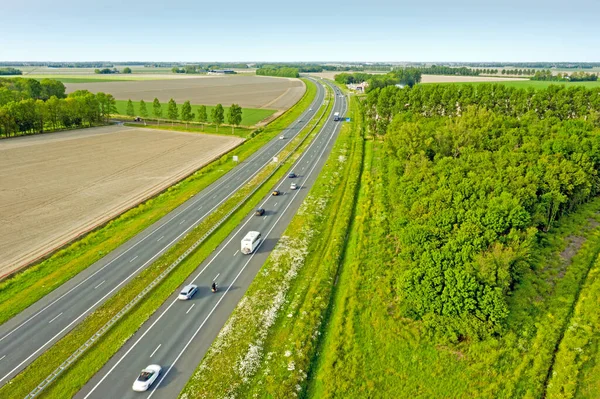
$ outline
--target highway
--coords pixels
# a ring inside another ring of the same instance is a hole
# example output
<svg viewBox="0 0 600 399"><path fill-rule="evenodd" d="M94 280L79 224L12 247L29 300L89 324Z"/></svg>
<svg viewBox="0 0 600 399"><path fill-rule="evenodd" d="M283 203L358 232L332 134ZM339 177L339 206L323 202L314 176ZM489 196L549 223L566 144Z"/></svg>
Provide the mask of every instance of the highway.
<svg viewBox="0 0 600 399"><path fill-rule="evenodd" d="M90 381L83 388L75 398L176 398L191 376L200 361L240 300L290 222L314 183L328 156L335 141L341 122L333 122L332 113L339 112L342 116L346 110L345 98L336 96L332 112L318 135L290 170L298 174L296 178L285 177L274 187L284 192L281 196L266 196L259 205L267 211L263 217L248 215L220 246L191 275L185 283L198 285L199 291L190 301L177 301L177 290ZM132 391L132 385L141 370L149 364L159 364L163 369L159 378L145 394ZM250 231L260 231L265 240L252 255L243 255L240 251L240 241ZM217 293L211 293L210 286L215 278L221 288ZM293 181L300 187L295 191L289 189Z"/></svg>
<svg viewBox="0 0 600 399"><path fill-rule="evenodd" d="M196 226L256 174L294 137L309 123L311 118L317 113L324 100L325 89L316 81L318 90L317 95L310 108L281 133L287 138L281 141L278 136L221 178L143 231L13 318L0 326L0 386L4 385L54 343L70 331L90 313L97 308Z"/></svg>

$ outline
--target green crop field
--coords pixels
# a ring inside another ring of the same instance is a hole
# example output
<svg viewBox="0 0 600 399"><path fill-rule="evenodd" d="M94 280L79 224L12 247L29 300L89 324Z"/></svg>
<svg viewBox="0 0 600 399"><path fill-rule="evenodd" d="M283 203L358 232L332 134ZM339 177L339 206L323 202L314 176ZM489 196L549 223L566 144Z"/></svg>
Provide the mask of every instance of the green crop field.
<svg viewBox="0 0 600 399"><path fill-rule="evenodd" d="M241 125L246 126L253 126L274 114L277 110L265 109L243 108L242 119ZM120 115L126 115L127 100L117 100L117 110ZM147 100L146 105L147 111L150 113L149 118L154 118L152 114L152 102ZM214 106L206 105L209 122L212 122L211 113ZM168 103L161 103L163 112L163 118L166 119ZM137 117L139 114L139 102L133 102L134 108L134 113ZM192 112L197 116L199 105L192 105ZM225 123L227 123L227 116L229 107L224 107L225 111ZM178 104L179 113L181 113L182 104ZM194 119L195 122L198 119Z"/></svg>
<svg viewBox="0 0 600 399"><path fill-rule="evenodd" d="M506 86L518 88L528 88L543 89L548 87L552 85L560 85L568 87L575 86L581 86L585 87L590 88L600 87L600 81L578 82L563 82L541 81L534 81L530 80L516 81L504 80L506 81L484 82L457 82L447 83L449 82L441 83L421 83L424 84L451 85L463 84L461 85L499 84L506 85Z"/></svg>

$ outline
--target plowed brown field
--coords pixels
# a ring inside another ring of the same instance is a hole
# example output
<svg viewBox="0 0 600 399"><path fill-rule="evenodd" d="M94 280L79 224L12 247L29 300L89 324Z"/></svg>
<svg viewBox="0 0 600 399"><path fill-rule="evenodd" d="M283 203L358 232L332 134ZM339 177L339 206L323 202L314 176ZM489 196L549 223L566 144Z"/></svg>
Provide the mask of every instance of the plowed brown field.
<svg viewBox="0 0 600 399"><path fill-rule="evenodd" d="M111 126L5 140L0 140L0 255L0 276L16 269L63 245L79 235L111 219L126 209L159 192L237 145L243 140L236 137L183 133L116 126Z"/></svg>
<svg viewBox="0 0 600 399"><path fill-rule="evenodd" d="M234 75L232 76L207 76L185 79L157 80L114 82L82 83L66 83L67 92L84 89L94 92L103 92L112 94L116 99L138 101L144 99L147 103L157 97L164 104L172 97L178 104L188 100L193 104L215 105L219 103L226 105L236 103L243 107L252 108L263 108L281 110L286 110L297 102L304 95L305 85L300 79L279 78L245 75ZM151 103L149 109L151 113Z"/></svg>

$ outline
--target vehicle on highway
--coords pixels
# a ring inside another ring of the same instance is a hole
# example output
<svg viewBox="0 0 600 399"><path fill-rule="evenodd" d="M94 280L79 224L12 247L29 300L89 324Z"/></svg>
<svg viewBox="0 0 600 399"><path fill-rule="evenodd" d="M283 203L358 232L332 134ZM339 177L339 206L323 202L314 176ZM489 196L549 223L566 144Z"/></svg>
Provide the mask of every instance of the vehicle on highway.
<svg viewBox="0 0 600 399"><path fill-rule="evenodd" d="M255 216L260 216L264 215L265 211L265 209L263 208L258 208L255 213Z"/></svg>
<svg viewBox="0 0 600 399"><path fill-rule="evenodd" d="M162 369L159 365L150 365L143 369L138 377L134 383L132 387L134 391L141 392L147 391L152 384L158 377Z"/></svg>
<svg viewBox="0 0 600 399"><path fill-rule="evenodd" d="M292 183L290 186L291 191L292 190L296 190L298 187L296 183Z"/></svg>
<svg viewBox="0 0 600 399"><path fill-rule="evenodd" d="M281 140L285 139L284 135L280 135L279 139L281 139Z"/></svg>
<svg viewBox="0 0 600 399"><path fill-rule="evenodd" d="M139 117L135 117L134 120L134 122L140 122L143 120Z"/></svg>
<svg viewBox="0 0 600 399"><path fill-rule="evenodd" d="M334 115L334 121L338 121L340 120L340 116L339 112L335 112Z"/></svg>
<svg viewBox="0 0 600 399"><path fill-rule="evenodd" d="M282 194L281 191L277 190L274 190L272 193L273 196L278 196Z"/></svg>
<svg viewBox="0 0 600 399"><path fill-rule="evenodd" d="M186 285L182 290L179 295L178 298L180 300L186 300L191 299L196 292L197 292L198 288L196 285Z"/></svg>
<svg viewBox="0 0 600 399"><path fill-rule="evenodd" d="M294 178L298 176L294 173L294 172L291 172L288 174L288 178Z"/></svg>
<svg viewBox="0 0 600 399"><path fill-rule="evenodd" d="M253 253L260 243L262 239L260 232L255 231L251 231L241 240L241 252L244 254L249 254Z"/></svg>

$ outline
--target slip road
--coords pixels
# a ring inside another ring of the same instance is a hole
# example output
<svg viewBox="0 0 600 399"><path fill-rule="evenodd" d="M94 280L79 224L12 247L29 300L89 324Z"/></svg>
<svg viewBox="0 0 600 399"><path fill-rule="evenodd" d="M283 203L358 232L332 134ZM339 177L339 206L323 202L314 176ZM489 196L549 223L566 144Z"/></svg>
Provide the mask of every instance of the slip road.
<svg viewBox="0 0 600 399"><path fill-rule="evenodd" d="M178 301L176 291L159 309L75 397L80 398L175 398L185 385L200 361L283 233L316 179L331 150L341 124L333 121L330 113L326 123L318 135L292 168L298 176L294 179L284 178L274 187L283 191L284 195L275 197L267 196L260 205L267 211L261 218L250 214L240 225L190 277L184 284L195 284L199 286L199 292L189 301ZM140 370L149 364L159 364L164 370L149 391L143 394L133 392L131 387ZM252 255L244 255L239 252L241 240L248 231L260 231L265 240ZM343 114L346 109L345 98L338 97L332 111ZM211 292L210 285L217 274L220 290L216 293ZM290 190L291 181L297 183L299 187L297 191Z"/></svg>
<svg viewBox="0 0 600 399"><path fill-rule="evenodd" d="M320 83L316 82L318 87L317 95L309 110L306 111L282 133L287 139L281 140L277 137L221 178L118 248L7 322L0 326L0 387L6 383L48 348L82 321L89 313L96 309L197 225L255 175L294 137L304 128L318 111L324 99L324 89Z"/></svg>

